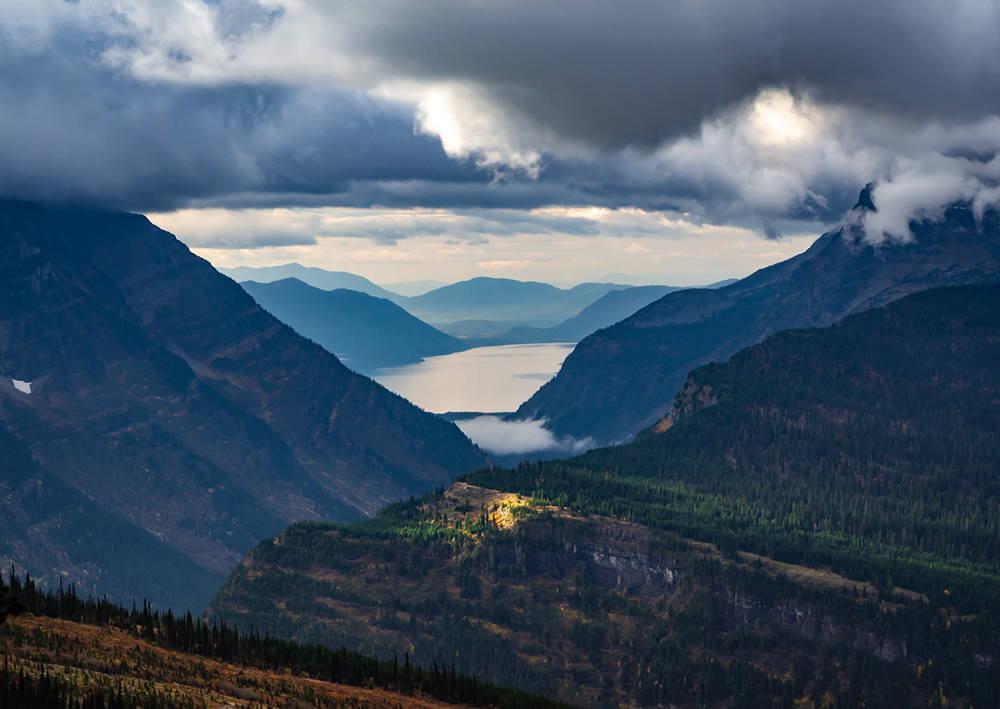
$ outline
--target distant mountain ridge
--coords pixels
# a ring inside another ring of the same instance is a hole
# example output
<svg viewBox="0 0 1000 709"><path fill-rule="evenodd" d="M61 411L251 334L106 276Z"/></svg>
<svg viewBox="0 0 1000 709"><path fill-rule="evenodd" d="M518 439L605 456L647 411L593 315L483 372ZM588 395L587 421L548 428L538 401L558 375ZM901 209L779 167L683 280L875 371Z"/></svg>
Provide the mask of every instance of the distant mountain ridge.
<svg viewBox="0 0 1000 709"><path fill-rule="evenodd" d="M261 283L268 283L293 278L319 289L326 290L347 289L368 294L373 297L389 299L394 302L405 301L406 297L386 289L359 275L342 271L331 271L316 267L309 267L296 263L283 264L285 265L261 267L240 266L228 268L218 267L220 272L239 282L250 281Z"/></svg>
<svg viewBox="0 0 1000 709"><path fill-rule="evenodd" d="M717 290L691 289L669 294L621 322L584 339L568 357L559 373L518 409L514 418L547 419L547 425L557 436L592 437L601 444L627 440L665 415L688 372L701 364L722 360L775 332L792 328L826 326L849 314L876 307L914 292L938 286L984 283L1000 280L1000 224L996 210L987 211L979 224L968 205L956 204L947 209L941 220L911 223L914 239L911 243L886 242L878 245L867 242L858 220L872 198L866 187L853 214L841 228L823 235L804 253Z"/></svg>
<svg viewBox="0 0 1000 709"><path fill-rule="evenodd" d="M391 501L433 488L484 462L482 454L451 424L427 414L363 376L351 372L333 356L264 312L243 289L140 215L47 207L17 202L0 202L0 426L29 449L43 470L118 519L181 552L200 567L201 575L183 574L162 578L165 557L148 544L127 570L109 568L97 550L118 545L121 526L98 526L77 538L67 539L61 529L68 519L25 484L40 479L33 469L8 470L0 517L31 509L38 523L0 540L0 558L54 575L67 570L86 588L113 571L120 577L119 598L149 593L143 585L153 576L163 582L155 601L192 608L190 591L225 573L256 540L297 519L357 519ZM69 515L81 505L62 494Z"/></svg>
<svg viewBox="0 0 1000 709"><path fill-rule="evenodd" d="M450 334L478 337L497 336L514 326L543 327L555 326L575 316L609 292L632 289L632 286L607 283L585 283L566 290L546 283L503 278L479 277L437 287L410 297L386 289L363 277L346 272L333 271L291 263L279 266L218 268L221 272L242 283L251 281L263 284L293 278L320 290L348 289L389 300L424 322L444 329ZM403 285L420 286L419 282Z"/></svg>
<svg viewBox="0 0 1000 709"><path fill-rule="evenodd" d="M548 328L519 327L510 330L502 336L518 342L578 342L589 334L618 322L666 294L683 289L679 287L665 286L634 286L618 290L610 291L588 306L575 316L555 326Z"/></svg>
<svg viewBox="0 0 1000 709"><path fill-rule="evenodd" d="M242 282L243 288L266 310L304 336L316 342L339 357L350 368L367 375L380 368L416 363L425 357L449 354L467 349L467 345L421 321L391 301L349 289L320 290L293 277L268 283Z"/></svg>
<svg viewBox="0 0 1000 709"><path fill-rule="evenodd" d="M499 278L477 277L437 289L407 300L403 305L412 314L432 324L471 320L498 320L521 321L527 324L554 325L573 316L608 292L629 287L615 284L584 283L569 289L561 289L546 283Z"/></svg>

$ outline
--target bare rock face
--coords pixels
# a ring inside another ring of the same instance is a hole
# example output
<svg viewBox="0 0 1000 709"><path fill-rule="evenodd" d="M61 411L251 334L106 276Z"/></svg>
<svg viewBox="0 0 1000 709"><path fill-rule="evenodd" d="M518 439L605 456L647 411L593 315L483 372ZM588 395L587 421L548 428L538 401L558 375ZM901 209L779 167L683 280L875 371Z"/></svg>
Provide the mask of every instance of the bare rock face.
<svg viewBox="0 0 1000 709"><path fill-rule="evenodd" d="M252 544L295 520L356 520L390 502L440 485L483 462L480 452L451 424L422 412L368 379L349 371L336 358L268 315L234 282L140 215L46 208L22 203L1 203L0 208L0 383L22 382L22 386L0 386L0 424L27 447L48 474L119 519L180 553L213 579L222 578ZM91 568L84 585L115 559L95 561L94 553L107 539L73 539L71 554L54 533L42 536L60 552L42 564L12 534L0 548L0 560L17 562L35 576ZM122 598L147 595L142 578L156 574L153 557L115 591ZM152 600L168 603L180 599L168 593Z"/></svg>
<svg viewBox="0 0 1000 709"><path fill-rule="evenodd" d="M591 437L600 445L626 441L666 416L689 371L706 363L725 361L736 352L781 330L828 326L850 314L881 306L915 292L943 286L991 283L1000 280L1000 221L996 212L988 212L977 221L969 205L956 204L946 210L941 220L912 223L913 241L869 240L860 223L865 212L875 208L868 186L841 228L823 235L806 252L718 290L692 289L668 294L623 321L586 337L565 361L559 373L516 411L515 418L547 419L546 426L558 436Z"/></svg>

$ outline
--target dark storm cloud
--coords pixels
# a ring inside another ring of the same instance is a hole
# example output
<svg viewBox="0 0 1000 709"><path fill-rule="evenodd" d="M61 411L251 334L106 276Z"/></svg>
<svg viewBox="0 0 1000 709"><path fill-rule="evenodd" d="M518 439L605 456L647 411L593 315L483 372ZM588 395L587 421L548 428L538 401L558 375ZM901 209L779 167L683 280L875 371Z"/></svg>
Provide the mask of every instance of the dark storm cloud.
<svg viewBox="0 0 1000 709"><path fill-rule="evenodd" d="M623 207L684 212L694 220L743 224L777 238L803 222L828 223L841 215L866 181L895 175L898 161L945 155L952 166L988 162L1000 151L1000 69L1000 16L996 3L983 0L862 2L676 0L672 2L579 0L480 2L306 1L290 6L232 0L119 4L14 0L0 20L0 196L82 202L145 211L191 206L359 206L522 209L555 205ZM806 127L795 142L772 142L757 106L771 88L779 91L778 118L792 110Z"/></svg>
<svg viewBox="0 0 1000 709"><path fill-rule="evenodd" d="M358 92L266 85L190 86L142 81L96 61L100 50L71 37L57 43L63 53L15 52L0 34L0 153L0 193L8 197L80 202L143 211L170 209L197 199L213 199L240 192L324 194L348 191L355 180L489 181L489 177L469 162L448 159L435 138L414 134L410 111L390 102L373 100Z"/></svg>
<svg viewBox="0 0 1000 709"><path fill-rule="evenodd" d="M927 0L804 2L800 0L761 0L741 3L724 0L676 0L672 2L573 0L540 3L530 0L489 3L446 0L429 4L371 0L343 37L354 50L379 62L385 74L473 82L540 127L600 146L655 145L697 128L701 121L773 85L811 93L816 100L888 113L903 119L967 120L1000 110L1000 14L994 1L946 2ZM348 14L343 2L328 5L330 14Z"/></svg>

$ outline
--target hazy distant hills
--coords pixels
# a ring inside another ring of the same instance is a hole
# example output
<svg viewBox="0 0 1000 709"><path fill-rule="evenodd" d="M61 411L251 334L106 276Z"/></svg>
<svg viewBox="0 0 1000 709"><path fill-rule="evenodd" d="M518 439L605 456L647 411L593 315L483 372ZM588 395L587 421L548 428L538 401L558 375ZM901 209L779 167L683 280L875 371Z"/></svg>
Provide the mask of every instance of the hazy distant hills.
<svg viewBox="0 0 1000 709"><path fill-rule="evenodd" d="M466 349L465 344L423 322L388 300L348 289L320 290L292 277L270 283L242 282L242 286L266 310L301 334L334 353L349 367L364 374L371 374L375 369L418 362L425 357L448 354Z"/></svg>
<svg viewBox="0 0 1000 709"><path fill-rule="evenodd" d="M866 189L846 225L821 237L804 253L718 290L690 289L668 294L625 320L585 338L567 358L559 373L517 411L517 418L546 418L553 433L581 438L591 436L601 443L626 440L664 416L688 372L702 363L723 360L772 333L790 328L826 326L846 315L881 305L913 292L937 286L988 282L1000 279L1000 226L996 212L989 211L979 224L966 204L950 207L940 222L925 221L911 225L915 239L909 243L888 241L876 246L868 242L856 221L871 199Z"/></svg>
<svg viewBox="0 0 1000 709"><path fill-rule="evenodd" d="M401 305L414 315L432 324L449 323L465 320L507 321L540 326L554 325L574 316L586 307L610 291L629 287L615 284L585 283L569 289L561 289L545 283L520 281L502 278L478 277L433 290L423 295L411 298Z"/></svg>
<svg viewBox="0 0 1000 709"><path fill-rule="evenodd" d="M447 283L434 280L418 280L416 281L406 281L386 283L384 287L391 292L396 293L402 296L410 297L422 295L432 290L448 285Z"/></svg>
<svg viewBox="0 0 1000 709"><path fill-rule="evenodd" d="M664 286L636 286L608 292L575 316L555 326L548 328L516 327L506 332L503 337L515 342L578 342L589 334L620 321L668 293L683 289L678 287Z"/></svg>
<svg viewBox="0 0 1000 709"><path fill-rule="evenodd" d="M170 235L137 215L0 203L0 425L29 449L43 469L75 493L50 496L36 469L6 470L0 516L9 519L30 510L20 537L9 530L0 541L0 560L13 560L39 574L69 569L85 587L110 573L107 551L135 538L134 562L114 569L123 597L133 593L182 608L195 601L206 581L219 579L254 541L297 519L355 519L389 502L429 489L483 463L481 453L451 424L425 413L363 376L351 372L333 356L263 311L237 283L223 276ZM168 562L134 530L142 530L196 562L201 574L180 573L180 561ZM96 505L111 522L68 533L69 520Z"/></svg>
<svg viewBox="0 0 1000 709"><path fill-rule="evenodd" d="M367 294L377 298L385 298L394 302L407 300L405 297L377 285L366 278L352 273L340 271L331 271L316 267L307 267L295 262L283 265L266 267L255 267L241 266L230 268L218 268L219 271L239 282L252 281L260 283L268 283L293 278L319 289L326 290L347 289Z"/></svg>
<svg viewBox="0 0 1000 709"><path fill-rule="evenodd" d="M240 282L268 283L293 278L322 290L348 289L392 301L417 318L457 337L480 338L500 338L504 341L529 342L555 341L545 333L537 334L534 339L511 339L504 334L514 327L550 328L574 317L608 293L620 290L632 290L631 286L608 283L585 283L569 289L563 289L544 283L501 278L479 277L431 289L435 282L402 283L403 288L424 291L419 295L410 297L387 290L360 276L291 263L280 266L222 268L218 270ZM567 329L580 333L573 341L589 333L589 320L585 318ZM636 309L626 312L621 305L614 311L620 320ZM605 321L608 316L599 316L594 321L602 327L617 320Z"/></svg>

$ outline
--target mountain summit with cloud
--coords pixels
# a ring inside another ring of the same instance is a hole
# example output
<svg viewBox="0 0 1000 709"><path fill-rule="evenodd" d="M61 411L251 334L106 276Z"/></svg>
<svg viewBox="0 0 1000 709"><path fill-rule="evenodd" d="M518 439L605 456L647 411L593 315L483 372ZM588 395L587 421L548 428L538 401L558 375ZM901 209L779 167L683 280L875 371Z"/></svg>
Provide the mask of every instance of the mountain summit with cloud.
<svg viewBox="0 0 1000 709"><path fill-rule="evenodd" d="M930 206L904 222L906 233L900 231L897 213L888 219L881 211L882 195L908 195L908 185L884 183L866 187L841 227L822 236L807 252L717 290L692 289L671 293L615 325L590 335L568 356L559 373L515 412L516 419L546 419L546 426L556 437L591 438L602 444L624 441L665 417L688 372L707 362L725 361L737 351L781 330L827 326L850 314L878 307L911 293L935 287L1000 282L1000 214L995 207L983 204L988 188L965 194L966 201L941 203L955 194L949 191L923 201ZM910 204L906 199L888 200L894 210ZM914 180L914 191L918 193L925 183Z"/></svg>

